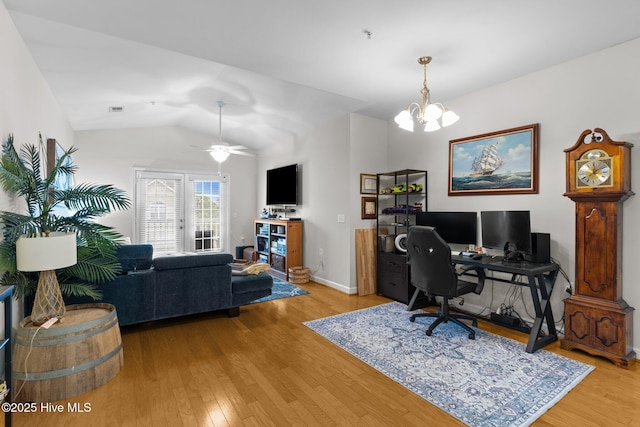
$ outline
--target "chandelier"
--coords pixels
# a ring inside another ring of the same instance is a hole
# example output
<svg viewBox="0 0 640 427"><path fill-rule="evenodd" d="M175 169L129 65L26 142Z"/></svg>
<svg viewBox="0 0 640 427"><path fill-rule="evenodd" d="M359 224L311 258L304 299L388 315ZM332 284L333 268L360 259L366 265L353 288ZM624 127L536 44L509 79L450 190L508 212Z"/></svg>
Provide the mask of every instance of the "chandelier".
<svg viewBox="0 0 640 427"><path fill-rule="evenodd" d="M423 87L421 91L422 97L421 103L412 102L408 107L400 112L394 119L400 128L406 130L413 132L414 126L414 116L419 124L424 125L424 132L436 131L442 127L450 126L459 120L459 116L452 111L448 110L440 103L429 103L429 89L427 88L426 65L430 63L433 57L425 56L418 59L418 63L422 65L424 74Z"/></svg>

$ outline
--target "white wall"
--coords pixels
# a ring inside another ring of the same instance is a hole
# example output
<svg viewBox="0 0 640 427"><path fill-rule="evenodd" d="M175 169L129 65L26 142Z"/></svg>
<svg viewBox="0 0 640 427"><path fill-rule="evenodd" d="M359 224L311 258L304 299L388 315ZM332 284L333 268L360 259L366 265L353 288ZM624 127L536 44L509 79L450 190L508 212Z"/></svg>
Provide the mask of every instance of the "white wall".
<svg viewBox="0 0 640 427"><path fill-rule="evenodd" d="M207 147L213 142L210 136L176 127L163 127L117 130L83 131L76 133L75 145L79 149L74 155L74 162L78 167L76 178L78 182L90 182L100 184L111 184L125 191L129 197L133 198L133 167L206 173L217 173L218 165L209 154L191 146ZM250 225L259 213L255 203L256 173L256 157L232 155L222 164L222 172L230 175L231 217L230 252L235 253L235 246L253 244ZM101 218L101 223L114 227L125 236L131 236L133 231L133 209L113 213Z"/></svg>
<svg viewBox="0 0 640 427"><path fill-rule="evenodd" d="M0 1L0 56L2 64L0 71L0 139L3 144L9 135L13 134L17 149L24 143L38 144L38 132L42 133L43 139L55 138L66 144L73 143L73 133L66 118L62 113L48 86L28 51L22 39L18 33L4 5ZM4 191L0 191L0 210L19 212L23 211L24 207L20 200L13 200ZM24 316L21 304L13 303L13 322L15 326ZM4 329L0 333L4 337Z"/></svg>
<svg viewBox="0 0 640 427"><path fill-rule="evenodd" d="M571 147L585 129L603 128L612 139L636 143L632 153L632 163L640 165L640 38L473 94L444 103L462 117L456 125L431 134L422 132L409 133L392 126L390 132L390 161L393 169L409 167L424 168L429 171L429 210L482 210L525 209L531 211L532 231L551 233L553 255L573 282L575 241L574 203L563 195L565 188L565 149ZM539 194L532 195L460 196L451 197L447 196L448 176L449 140L525 125L540 122L539 152L540 156ZM635 265L638 261L636 242L640 241L640 225L636 222L640 214L640 198L636 196L624 202L623 281L623 297L631 306L640 308L640 288L635 284L637 274ZM552 299L555 318L559 321L562 317L565 280L559 276ZM490 287L479 297L465 297L466 303L485 308L490 302L492 296ZM505 284L496 284L492 308L499 306L507 289ZM640 344L640 316L635 316L634 339L636 350ZM640 174L633 172L632 188L640 191ZM525 308L518 308L519 313L525 315ZM473 78L471 69L469 78Z"/></svg>
<svg viewBox="0 0 640 427"><path fill-rule="evenodd" d="M264 203L266 187L266 170L294 163L300 164L302 172L302 204L296 208L295 216L303 218L303 263L310 268L315 280L348 293L349 275L349 222L337 223L337 214L348 216L350 195L349 186L349 116L344 116L329 123L298 139L294 144L263 152L259 160L258 183L258 203ZM319 249L323 250L323 262L320 262Z"/></svg>
<svg viewBox="0 0 640 427"><path fill-rule="evenodd" d="M350 260L350 272L349 283L350 293L357 293L357 278L355 244L355 229L375 228L376 220L361 220L361 199L364 195L360 195L360 173L366 173L373 174L391 171L388 167L388 122L356 114L351 114L350 155L350 176L351 180L349 187L351 193L350 202L350 246L351 251Z"/></svg>
<svg viewBox="0 0 640 427"><path fill-rule="evenodd" d="M257 204L264 203L266 169L297 163L302 166L303 203L297 208L295 216L304 219L303 234L303 263L312 270L314 280L350 294L357 293L355 261L355 229L375 227L375 221L360 219L360 173L376 173L386 169L387 159L387 122L356 114L350 114L320 127L310 134L302 136L293 144L288 144L263 152L259 162ZM338 215L344 216L344 222L339 222ZM321 248L324 256L319 254Z"/></svg>

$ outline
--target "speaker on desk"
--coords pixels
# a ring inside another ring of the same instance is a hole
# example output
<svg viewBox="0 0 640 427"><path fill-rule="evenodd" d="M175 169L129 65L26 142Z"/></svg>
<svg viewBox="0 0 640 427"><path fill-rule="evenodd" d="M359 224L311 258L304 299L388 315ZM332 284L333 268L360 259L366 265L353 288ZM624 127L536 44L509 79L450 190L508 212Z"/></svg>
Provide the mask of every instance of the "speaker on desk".
<svg viewBox="0 0 640 427"><path fill-rule="evenodd" d="M532 256L532 262L539 264L547 264L551 262L550 251L550 233L539 233L535 232L531 234Z"/></svg>

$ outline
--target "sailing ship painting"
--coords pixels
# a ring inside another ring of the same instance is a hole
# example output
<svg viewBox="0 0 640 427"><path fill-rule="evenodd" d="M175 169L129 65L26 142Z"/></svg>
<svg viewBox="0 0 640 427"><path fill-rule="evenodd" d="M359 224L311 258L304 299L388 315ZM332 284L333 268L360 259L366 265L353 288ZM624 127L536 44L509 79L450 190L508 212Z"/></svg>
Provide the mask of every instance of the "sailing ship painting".
<svg viewBox="0 0 640 427"><path fill-rule="evenodd" d="M537 193L537 179L535 175L537 162L537 132L538 124L459 140L450 141L450 172L449 195L466 194Z"/></svg>
<svg viewBox="0 0 640 427"><path fill-rule="evenodd" d="M471 166L471 176L480 176L491 175L504 164L503 160L498 154L497 148L498 141L484 146L481 153L475 157Z"/></svg>

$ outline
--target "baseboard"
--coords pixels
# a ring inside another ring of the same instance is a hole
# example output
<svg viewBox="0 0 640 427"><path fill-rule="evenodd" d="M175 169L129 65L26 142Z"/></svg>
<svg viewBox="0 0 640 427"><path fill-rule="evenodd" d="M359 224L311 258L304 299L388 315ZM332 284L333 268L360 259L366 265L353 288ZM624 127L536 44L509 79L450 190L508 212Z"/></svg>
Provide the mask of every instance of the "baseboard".
<svg viewBox="0 0 640 427"><path fill-rule="evenodd" d="M314 275L312 275L311 280L318 283L322 284L350 295L357 293L357 289L353 289L344 285L334 282L328 280Z"/></svg>

